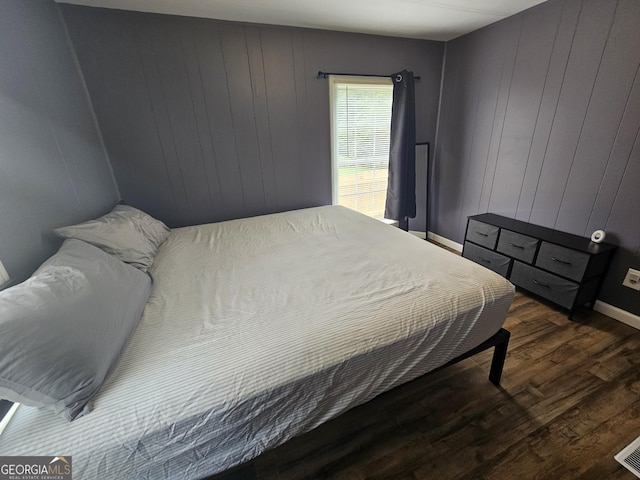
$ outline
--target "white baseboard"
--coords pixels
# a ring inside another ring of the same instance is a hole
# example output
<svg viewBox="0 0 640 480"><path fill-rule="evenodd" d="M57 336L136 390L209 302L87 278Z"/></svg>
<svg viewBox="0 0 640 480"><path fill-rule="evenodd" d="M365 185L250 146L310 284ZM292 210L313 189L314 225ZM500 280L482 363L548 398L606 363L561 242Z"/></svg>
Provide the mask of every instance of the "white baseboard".
<svg viewBox="0 0 640 480"><path fill-rule="evenodd" d="M454 250L461 253L463 249L463 245L441 236L432 232L428 232L428 239L438 243ZM408 232L422 239L426 238L425 237L425 232L419 231L411 231Z"/></svg>
<svg viewBox="0 0 640 480"><path fill-rule="evenodd" d="M461 244L431 232L428 232L428 239L433 240L433 241L452 249L460 253L461 253L463 249L463 245Z"/></svg>
<svg viewBox="0 0 640 480"><path fill-rule="evenodd" d="M637 315L601 301L597 300L594 306L594 310L630 326L640 330L640 316Z"/></svg>
<svg viewBox="0 0 640 480"><path fill-rule="evenodd" d="M386 224L397 227L399 226L399 221L397 220L388 219L384 218L378 218L378 220L379 220Z"/></svg>

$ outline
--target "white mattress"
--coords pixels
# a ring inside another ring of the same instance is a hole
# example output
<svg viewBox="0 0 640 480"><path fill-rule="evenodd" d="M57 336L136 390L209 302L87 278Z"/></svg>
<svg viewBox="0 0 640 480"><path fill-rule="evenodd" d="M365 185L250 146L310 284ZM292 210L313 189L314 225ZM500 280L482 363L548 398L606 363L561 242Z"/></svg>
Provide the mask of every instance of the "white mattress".
<svg viewBox="0 0 640 480"><path fill-rule="evenodd" d="M70 423L47 412L21 406L0 438L0 455L72 455L74 479L169 478L197 479L222 471L246 461L395 386L428 372L484 341L500 329L513 298L513 286L497 274L388 225L341 207L329 206L174 230L160 249L150 272L154 280L153 291L139 326L118 365L97 396L93 412Z"/></svg>

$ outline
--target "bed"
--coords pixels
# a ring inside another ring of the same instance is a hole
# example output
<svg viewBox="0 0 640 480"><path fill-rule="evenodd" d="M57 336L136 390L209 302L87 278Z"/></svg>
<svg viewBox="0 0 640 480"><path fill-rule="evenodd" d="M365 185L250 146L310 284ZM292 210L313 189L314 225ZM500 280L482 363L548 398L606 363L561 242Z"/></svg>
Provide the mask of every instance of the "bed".
<svg viewBox="0 0 640 480"><path fill-rule="evenodd" d="M71 422L36 408L20 407L0 437L1 455L72 455L74 479L143 478L200 479L241 464L375 396L487 345L500 331L513 298L514 286L497 274L398 229L339 206L327 206L205 225L175 229L159 248L149 272L154 284L140 321L115 368L94 399L94 411Z"/></svg>

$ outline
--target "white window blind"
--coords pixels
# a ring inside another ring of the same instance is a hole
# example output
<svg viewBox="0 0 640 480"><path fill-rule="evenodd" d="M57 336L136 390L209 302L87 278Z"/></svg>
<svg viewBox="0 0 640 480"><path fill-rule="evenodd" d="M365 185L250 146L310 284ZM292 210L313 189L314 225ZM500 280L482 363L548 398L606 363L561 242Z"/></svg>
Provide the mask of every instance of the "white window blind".
<svg viewBox="0 0 640 480"><path fill-rule="evenodd" d="M385 206L388 174L391 116L393 96L393 85L390 78L330 77L332 123L333 203L348 207L375 218L383 218Z"/></svg>

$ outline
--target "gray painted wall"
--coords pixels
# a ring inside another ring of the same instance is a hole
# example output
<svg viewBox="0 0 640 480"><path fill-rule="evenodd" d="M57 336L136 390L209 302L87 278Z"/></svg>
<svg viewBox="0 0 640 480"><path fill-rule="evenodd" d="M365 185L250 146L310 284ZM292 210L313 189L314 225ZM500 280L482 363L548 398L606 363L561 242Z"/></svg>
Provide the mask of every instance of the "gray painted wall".
<svg viewBox="0 0 640 480"><path fill-rule="evenodd" d="M636 0L553 0L448 43L446 49L446 65L433 182L435 191L431 231L462 243L467 216L487 211L581 235L589 235L596 229L605 229L611 240L621 246L600 296L604 301L640 316L640 293L621 286L627 267L640 268L640 73L640 3Z"/></svg>
<svg viewBox="0 0 640 480"><path fill-rule="evenodd" d="M444 43L290 28L267 27L209 20L61 5L85 77L123 199L175 227L331 203L331 183L328 81L316 79L317 70L377 74L389 74L406 68L423 77L416 86L417 141L434 141ZM425 165L418 165L418 215L410 228L424 231Z"/></svg>
<svg viewBox="0 0 640 480"><path fill-rule="evenodd" d="M315 79L317 69L384 74L407 67L424 78L417 85L418 141L434 140L442 48L441 43L308 30L268 27L67 6L62 7L124 198L175 226L330 203L328 82ZM433 175L432 231L461 242L467 215L489 211L583 235L602 227L621 248L601 296L602 300L640 315L639 294L620 286L627 267L640 268L640 211L638 204L640 177L640 74L640 4L634 0L552 0L541 6L448 43L437 152ZM119 199L110 170L57 5L48 1L5 0L0 6L0 180L0 256L15 281L23 279L60 244L50 230L104 213ZM410 226L423 230L424 165L419 165L419 217Z"/></svg>
<svg viewBox="0 0 640 480"><path fill-rule="evenodd" d="M29 276L41 262L55 251L61 242L51 234L53 228L87 219L105 212L117 202L118 196L94 119L87 93L70 47L64 23L56 3L42 0L3 0L0 5L0 257L15 284Z"/></svg>

